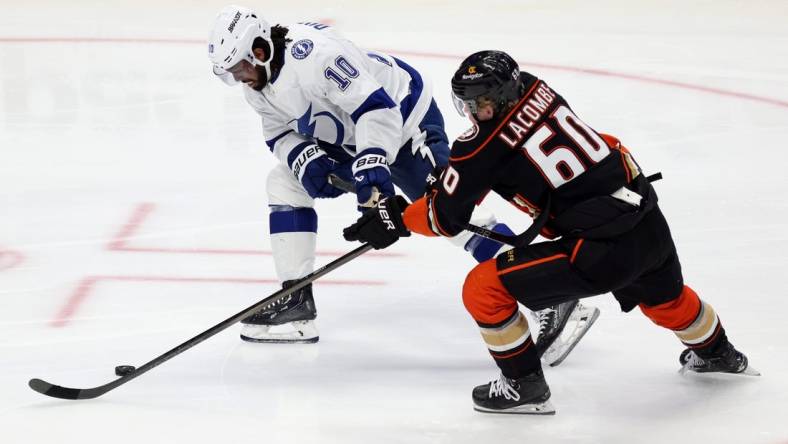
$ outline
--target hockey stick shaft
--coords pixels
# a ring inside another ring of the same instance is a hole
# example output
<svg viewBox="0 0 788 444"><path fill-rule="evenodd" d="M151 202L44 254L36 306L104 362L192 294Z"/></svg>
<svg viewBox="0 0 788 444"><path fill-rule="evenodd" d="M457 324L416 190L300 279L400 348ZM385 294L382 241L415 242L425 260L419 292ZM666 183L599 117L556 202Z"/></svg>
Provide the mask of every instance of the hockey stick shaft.
<svg viewBox="0 0 788 444"><path fill-rule="evenodd" d="M73 400L95 398L128 382L215 335L254 313L276 303L282 298L303 288L316 280L374 248L369 244L365 244L298 280L290 287L281 289L270 296L219 323L139 367L131 373L101 386L84 389L71 388L54 385L40 379L30 379L29 386L34 390L45 395L57 398Z"/></svg>
<svg viewBox="0 0 788 444"><path fill-rule="evenodd" d="M510 236L495 232L486 228L471 224L466 224L463 228L466 230L483 237L511 246L518 246L517 241L518 240L517 236ZM343 191L351 193L355 193L355 188L353 184L333 174L329 174L329 183L333 186Z"/></svg>

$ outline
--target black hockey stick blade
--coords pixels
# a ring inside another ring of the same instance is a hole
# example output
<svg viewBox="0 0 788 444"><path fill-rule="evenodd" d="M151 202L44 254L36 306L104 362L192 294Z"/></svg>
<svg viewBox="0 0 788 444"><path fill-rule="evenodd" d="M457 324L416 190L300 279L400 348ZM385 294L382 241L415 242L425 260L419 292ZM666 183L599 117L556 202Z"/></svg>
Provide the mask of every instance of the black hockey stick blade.
<svg viewBox="0 0 788 444"><path fill-rule="evenodd" d="M303 288L323 276L372 249L372 245L364 244L295 282L291 287L281 289L264 299L197 335L141 366L132 372L111 382L95 387L82 389L59 386L36 378L30 380L28 384L31 389L44 395L60 399L73 400L94 399L122 385L156 367L224 330L256 312L278 302L281 299Z"/></svg>
<svg viewBox="0 0 788 444"><path fill-rule="evenodd" d="M165 359L161 359L168 354L160 356L132 372L122 377L103 385L91 388L84 389L72 388L55 385L37 378L31 379L28 384L30 388L37 392L51 397L68 400L80 400L96 398L159 365L177 354L173 354ZM182 350L183 351L209 337L209 335L203 339ZM183 347L188 341L178 347ZM177 348L167 352L170 353Z"/></svg>
<svg viewBox="0 0 788 444"><path fill-rule="evenodd" d="M54 385L40 379L35 378L30 380L28 385L35 391L48 396L63 399L73 400L80 399L80 393L82 390L78 389L68 388Z"/></svg>
<svg viewBox="0 0 788 444"><path fill-rule="evenodd" d="M59 386L47 382L40 379L35 378L30 380L28 385L35 391L50 397L69 400L90 399L98 397L109 390L104 386L88 389L78 389Z"/></svg>

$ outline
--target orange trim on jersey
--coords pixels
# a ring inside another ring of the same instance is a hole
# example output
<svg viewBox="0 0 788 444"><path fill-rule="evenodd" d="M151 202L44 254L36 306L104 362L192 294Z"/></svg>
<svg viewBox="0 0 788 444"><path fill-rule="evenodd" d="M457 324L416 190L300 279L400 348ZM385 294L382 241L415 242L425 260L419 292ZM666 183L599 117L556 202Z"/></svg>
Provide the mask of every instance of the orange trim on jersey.
<svg viewBox="0 0 788 444"><path fill-rule="evenodd" d="M614 136L602 133L599 133L600 137L607 143L608 147L613 149L617 149L622 146L621 145L620 140Z"/></svg>
<svg viewBox="0 0 788 444"><path fill-rule="evenodd" d="M440 224L437 214L438 214L435 207L435 201L438 195L437 189L432 192L432 199L430 203L433 217L432 221L434 225L438 230L441 235L448 237L452 237Z"/></svg>
<svg viewBox="0 0 788 444"><path fill-rule="evenodd" d="M496 128L478 148L468 155L460 157L450 157L449 161L462 161L474 156L488 144L501 130L509 121L511 117L520 107L542 81L538 79L531 88L512 109L509 113Z"/></svg>
<svg viewBox="0 0 788 444"><path fill-rule="evenodd" d="M512 316L519 309L516 300L504 287L497 274L496 260L493 258L477 265L468 275L463 286L463 302L467 310L476 321L485 324L497 324L503 322Z"/></svg>
<svg viewBox="0 0 788 444"><path fill-rule="evenodd" d="M553 261L559 259L569 257L565 254L561 253L552 256L539 259L515 266L498 271L498 276L502 275L507 274L511 272L530 267L535 266L547 262Z"/></svg>
<svg viewBox="0 0 788 444"><path fill-rule="evenodd" d="M625 148L624 148L619 145L615 147L611 147L612 150L620 151L620 158L622 165L622 169L624 170L625 174L626 183L631 183L633 178L632 173L629 166L627 162L626 156L628 155Z"/></svg>
<svg viewBox="0 0 788 444"><path fill-rule="evenodd" d="M429 225L427 203L426 197L421 197L409 205L403 213L403 221L407 229L413 232L426 236L437 236L431 229Z"/></svg>
<svg viewBox="0 0 788 444"><path fill-rule="evenodd" d="M615 150L620 152L620 157L625 174L627 183L631 183L634 178L633 170L633 166L629 164L628 160L632 161L630 152L627 148L623 146L618 138L607 134L599 134L608 145L610 149Z"/></svg>
<svg viewBox="0 0 788 444"><path fill-rule="evenodd" d="M642 312L657 325L673 330L681 330L685 329L693 323L700 312L701 306L701 301L695 292L689 287L685 285L680 295L675 299L666 303L651 307L641 303L639 306Z"/></svg>
<svg viewBox="0 0 788 444"><path fill-rule="evenodd" d="M584 241L584 239L579 239L576 244L573 250L572 254L570 258L570 263L574 263L576 257L578 253L580 248Z"/></svg>

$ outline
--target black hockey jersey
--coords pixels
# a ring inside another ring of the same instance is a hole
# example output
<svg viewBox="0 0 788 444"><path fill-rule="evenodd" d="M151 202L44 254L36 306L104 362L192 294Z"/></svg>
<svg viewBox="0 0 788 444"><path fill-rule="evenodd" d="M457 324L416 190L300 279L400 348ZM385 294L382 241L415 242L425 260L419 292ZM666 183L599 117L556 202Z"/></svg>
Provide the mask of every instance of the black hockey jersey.
<svg viewBox="0 0 788 444"><path fill-rule="evenodd" d="M597 205L585 206L580 213L591 211L591 223L571 210L600 196L607 197L632 183L640 174L640 170L626 149L614 137L599 134L576 116L565 100L541 80L527 73L521 73L527 92L504 118L478 123L453 143L448 165L435 189L406 210L404 220L409 229L427 235L455 236L469 221L474 208L491 190L534 218L542 211L550 194L549 220L541 232L547 237L566 235L573 230L580 231L616 215ZM628 205L636 209L637 203ZM561 215L572 214L568 218Z"/></svg>

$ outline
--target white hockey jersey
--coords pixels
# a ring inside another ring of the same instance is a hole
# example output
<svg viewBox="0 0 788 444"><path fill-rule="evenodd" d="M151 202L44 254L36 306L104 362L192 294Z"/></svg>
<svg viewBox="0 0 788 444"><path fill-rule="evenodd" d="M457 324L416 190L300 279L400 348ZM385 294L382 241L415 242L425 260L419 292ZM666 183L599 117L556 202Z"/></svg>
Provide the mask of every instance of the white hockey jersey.
<svg viewBox="0 0 788 444"><path fill-rule="evenodd" d="M316 139L342 147L351 155L368 148L381 148L386 151L389 164L393 163L400 148L410 139L417 141L422 136L418 126L427 111L432 98L431 85L423 80L419 73L403 62L388 55L360 49L326 25L315 23L303 23L290 26L287 38L291 39L285 50L284 65L276 76L260 93L243 84L246 100L261 116L266 143L278 159L288 165L305 146L314 144Z"/></svg>

